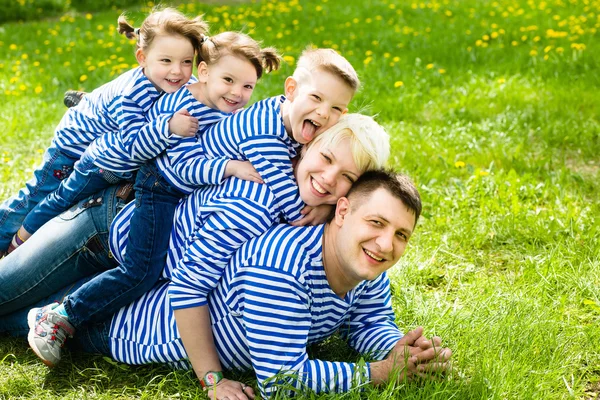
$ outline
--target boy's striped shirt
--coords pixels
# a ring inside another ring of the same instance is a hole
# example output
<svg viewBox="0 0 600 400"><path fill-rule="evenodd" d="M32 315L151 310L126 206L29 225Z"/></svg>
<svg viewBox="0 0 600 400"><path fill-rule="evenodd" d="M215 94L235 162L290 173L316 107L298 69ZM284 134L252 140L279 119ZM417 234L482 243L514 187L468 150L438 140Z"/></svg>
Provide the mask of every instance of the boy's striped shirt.
<svg viewBox="0 0 600 400"><path fill-rule="evenodd" d="M311 227L294 227L279 224L263 235L245 243L227 265L224 276L210 296L209 305L216 346L223 366L228 369L245 369L254 368L262 396L269 397L285 379L271 379L282 371L296 387L305 386L315 391L346 391L367 381L370 371L353 363L310 360L306 351L309 344L323 340L338 331L349 340L350 345L361 353L370 353L374 359L383 359L402 336L395 324L388 278L385 273L375 280L362 282L342 299L333 293L327 281L322 261L323 226ZM122 309L113 318L110 335L111 352L116 360L135 364L162 362L189 368L186 354L176 326L173 309L184 288L174 283L162 282L136 302ZM193 288L195 275L191 273L189 288Z"/></svg>

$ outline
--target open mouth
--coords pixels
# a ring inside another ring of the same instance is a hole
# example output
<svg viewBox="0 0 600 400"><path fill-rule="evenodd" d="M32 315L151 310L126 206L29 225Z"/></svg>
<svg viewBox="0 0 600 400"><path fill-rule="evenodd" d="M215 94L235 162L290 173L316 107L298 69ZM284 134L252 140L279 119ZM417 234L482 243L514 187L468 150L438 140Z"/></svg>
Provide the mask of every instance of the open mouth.
<svg viewBox="0 0 600 400"><path fill-rule="evenodd" d="M329 193L326 189L321 186L314 178L311 178L311 184L314 190L319 194L323 196L328 195Z"/></svg>
<svg viewBox="0 0 600 400"><path fill-rule="evenodd" d="M366 249L363 249L363 252L369 257L374 260L378 262L380 262L384 261L384 259L375 255L375 254Z"/></svg>
<svg viewBox="0 0 600 400"><path fill-rule="evenodd" d="M178 80L172 79L164 79L171 85L179 85L181 81L181 79L176 79Z"/></svg>
<svg viewBox="0 0 600 400"><path fill-rule="evenodd" d="M234 101L225 97L223 97L224 102L230 106L235 106L239 104L239 102L238 101Z"/></svg>
<svg viewBox="0 0 600 400"><path fill-rule="evenodd" d="M314 137L317 130L321 125L311 119L305 119L303 122L301 135L303 139L307 142L310 142Z"/></svg>

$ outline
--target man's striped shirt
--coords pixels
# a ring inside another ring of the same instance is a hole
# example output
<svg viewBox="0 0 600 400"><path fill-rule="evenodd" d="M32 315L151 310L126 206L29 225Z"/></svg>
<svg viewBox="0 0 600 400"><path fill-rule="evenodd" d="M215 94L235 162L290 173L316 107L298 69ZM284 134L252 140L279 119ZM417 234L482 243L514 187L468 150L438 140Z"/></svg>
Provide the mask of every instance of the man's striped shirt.
<svg viewBox="0 0 600 400"><path fill-rule="evenodd" d="M291 383L297 387L307 387L317 392L344 392L369 380L371 371L354 363L333 362L308 358L307 345L321 341L339 331L358 352L371 354L374 359L383 359L402 336L394 322L389 282L385 273L373 281L364 281L342 298L333 293L326 279L322 258L323 226L311 227L294 227L279 224L263 235L246 242L236 253L227 266L223 278L209 298L209 307L217 351L224 367L228 369L255 369L261 394L265 397L272 396L280 384ZM113 318L110 335L111 350L115 359L132 364L140 364L154 362L169 363L182 367L189 367L185 350L178 332L173 312L177 299L190 296L190 292L196 285L196 273L181 276L190 278L189 286L183 286L160 282L140 299L119 311Z"/></svg>

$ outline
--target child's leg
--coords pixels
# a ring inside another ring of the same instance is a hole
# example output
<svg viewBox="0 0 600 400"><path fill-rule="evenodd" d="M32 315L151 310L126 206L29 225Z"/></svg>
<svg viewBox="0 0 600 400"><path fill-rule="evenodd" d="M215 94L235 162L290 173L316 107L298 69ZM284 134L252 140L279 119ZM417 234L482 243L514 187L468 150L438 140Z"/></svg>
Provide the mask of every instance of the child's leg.
<svg viewBox="0 0 600 400"><path fill-rule="evenodd" d="M110 316L120 309L148 291L159 278L165 265L174 211L182 195L178 190L171 188L160 174L152 160L139 169L135 185L136 195L136 208L131 218L126 255L123 264L116 268L104 272L67 297L63 303L70 321L76 328L91 321L99 321Z"/></svg>
<svg viewBox="0 0 600 400"><path fill-rule="evenodd" d="M77 160L67 155L52 144L46 151L43 158L42 164L35 169L34 175L18 193L3 202L0 206L0 252L5 251L8 247L12 238L22 224L27 214L41 201L50 193L57 189L63 179L68 177L73 169L73 165Z"/></svg>
<svg viewBox="0 0 600 400"><path fill-rule="evenodd" d="M59 187L53 192L41 201L25 218L22 225L29 236L36 232L42 225L69 208L78 201L95 193L111 185L116 183L123 178L129 177L132 174L124 175L126 174L117 175L111 172L99 168L90 163L81 160L75 163L74 169L70 176L60 183Z"/></svg>

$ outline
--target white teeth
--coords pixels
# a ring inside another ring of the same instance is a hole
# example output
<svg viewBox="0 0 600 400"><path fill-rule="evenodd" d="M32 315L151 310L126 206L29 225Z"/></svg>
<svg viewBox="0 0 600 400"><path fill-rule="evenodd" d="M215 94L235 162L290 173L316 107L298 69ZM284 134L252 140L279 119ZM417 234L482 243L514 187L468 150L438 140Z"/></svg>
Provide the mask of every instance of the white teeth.
<svg viewBox="0 0 600 400"><path fill-rule="evenodd" d="M383 258L380 258L376 256L371 252L368 250L364 249L364 252L369 256L377 261L383 261Z"/></svg>
<svg viewBox="0 0 600 400"><path fill-rule="evenodd" d="M321 194L326 194L327 192L322 186L318 184L315 179L311 179L311 183L314 189Z"/></svg>
<svg viewBox="0 0 600 400"><path fill-rule="evenodd" d="M314 126L318 127L322 126L321 125L314 121L310 119L307 120L312 123Z"/></svg>
<svg viewBox="0 0 600 400"><path fill-rule="evenodd" d="M233 105L233 104L237 104L237 102L229 99L227 98L223 98L225 101L226 102Z"/></svg>

